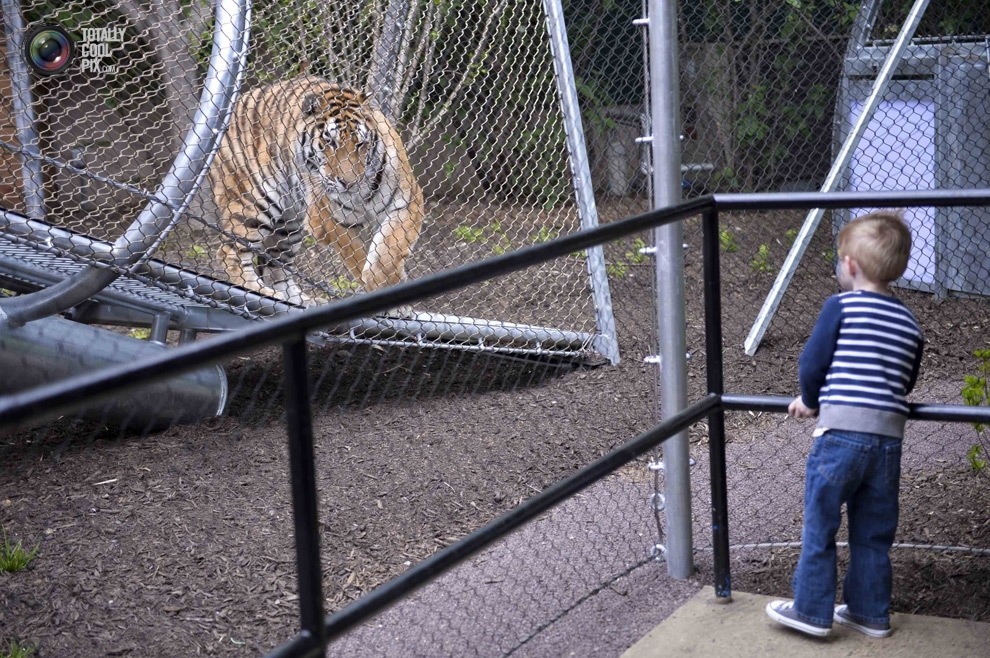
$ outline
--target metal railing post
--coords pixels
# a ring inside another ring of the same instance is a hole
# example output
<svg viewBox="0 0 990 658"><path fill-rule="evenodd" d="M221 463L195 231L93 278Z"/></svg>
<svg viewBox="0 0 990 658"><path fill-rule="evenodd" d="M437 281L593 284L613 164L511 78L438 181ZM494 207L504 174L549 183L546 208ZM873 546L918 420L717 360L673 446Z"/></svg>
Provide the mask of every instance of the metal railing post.
<svg viewBox="0 0 990 658"><path fill-rule="evenodd" d="M674 206L681 200L679 102L677 56L677 3L672 0L650 0L648 4L650 64L650 97L653 204L654 208ZM660 404L662 417L669 417L687 406L687 379L683 239L683 222L673 222L655 230L660 370ZM667 525L666 559L669 576L680 579L687 579L694 573L691 501L689 437L687 431L665 443L663 453L666 521Z"/></svg>
<svg viewBox="0 0 990 658"><path fill-rule="evenodd" d="M327 639L324 616L315 471L315 462L307 364L307 346L304 335L283 345L286 393L287 424L293 512L302 634L313 638L320 650L309 655L324 656Z"/></svg>
<svg viewBox="0 0 990 658"><path fill-rule="evenodd" d="M713 545L715 582L714 587L717 599L729 600L731 596L731 583L729 561L728 513L725 444L724 409L720 399L724 391L723 360L723 341L721 317L721 297L718 211L713 207L702 214L705 322L707 386L708 394L719 396L720 405L709 417L709 438Z"/></svg>

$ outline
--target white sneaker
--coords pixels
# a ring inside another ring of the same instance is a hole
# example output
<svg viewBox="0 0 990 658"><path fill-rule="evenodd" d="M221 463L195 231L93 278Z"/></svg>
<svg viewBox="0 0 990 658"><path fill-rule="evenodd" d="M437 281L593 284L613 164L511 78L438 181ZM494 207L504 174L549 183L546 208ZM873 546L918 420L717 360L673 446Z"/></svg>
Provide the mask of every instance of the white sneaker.
<svg viewBox="0 0 990 658"><path fill-rule="evenodd" d="M825 637L831 633L831 627L825 626L821 626L804 621L798 618L793 601L774 600L767 604L766 609L766 613L777 622L806 634L818 637Z"/></svg>
<svg viewBox="0 0 990 658"><path fill-rule="evenodd" d="M834 622L858 631L868 636L876 638L883 638L892 635L892 630L888 624L884 625L870 622L855 620L849 613L848 606L843 604L836 607L834 613L833 618Z"/></svg>

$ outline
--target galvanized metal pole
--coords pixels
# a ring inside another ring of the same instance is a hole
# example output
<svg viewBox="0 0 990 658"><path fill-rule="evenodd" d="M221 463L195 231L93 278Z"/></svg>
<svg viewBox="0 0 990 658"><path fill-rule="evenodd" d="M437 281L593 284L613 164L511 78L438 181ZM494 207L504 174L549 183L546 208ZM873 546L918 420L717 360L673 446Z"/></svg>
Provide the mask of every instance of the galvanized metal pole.
<svg viewBox="0 0 990 658"><path fill-rule="evenodd" d="M565 133L573 184L582 230L598 226L597 209L576 88L561 0L543 0L554 63L556 80L564 118ZM596 340L596 350L607 358L614 365L620 361L613 310L607 276L604 254L601 245L586 249L586 258L596 315L596 322L599 336Z"/></svg>
<svg viewBox="0 0 990 658"><path fill-rule="evenodd" d="M18 0L2 0L6 41L6 59L10 74L12 105L18 141L22 151L22 190L27 216L32 219L43 219L45 215L42 165L36 128L30 77L24 55L24 45L25 27Z"/></svg>
<svg viewBox="0 0 990 658"><path fill-rule="evenodd" d="M677 18L677 0L649 0L649 19L650 91L654 208L660 208L676 204L681 200L681 176ZM685 312L683 262L683 224L679 221L657 229L655 234L660 366L660 399L662 416L668 418L687 407ZM691 514L691 494L689 468L688 433L684 431L667 441L664 446L665 513L667 525L666 555L669 575L682 579L690 577L694 572Z"/></svg>
<svg viewBox="0 0 990 658"><path fill-rule="evenodd" d="M410 7L410 0L390 0L384 12L381 32L376 42L369 79L369 85L383 113L389 120L394 122L401 100L395 96L401 75L399 70L400 52Z"/></svg>

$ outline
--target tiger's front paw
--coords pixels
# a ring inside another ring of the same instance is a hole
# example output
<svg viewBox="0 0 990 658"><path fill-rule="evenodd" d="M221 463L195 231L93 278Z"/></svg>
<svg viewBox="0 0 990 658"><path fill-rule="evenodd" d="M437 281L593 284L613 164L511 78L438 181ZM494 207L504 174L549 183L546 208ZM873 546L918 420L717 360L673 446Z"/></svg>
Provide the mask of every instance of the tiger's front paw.
<svg viewBox="0 0 990 658"><path fill-rule="evenodd" d="M380 316L391 319L411 319L415 318L415 312L410 305L404 305L385 311Z"/></svg>

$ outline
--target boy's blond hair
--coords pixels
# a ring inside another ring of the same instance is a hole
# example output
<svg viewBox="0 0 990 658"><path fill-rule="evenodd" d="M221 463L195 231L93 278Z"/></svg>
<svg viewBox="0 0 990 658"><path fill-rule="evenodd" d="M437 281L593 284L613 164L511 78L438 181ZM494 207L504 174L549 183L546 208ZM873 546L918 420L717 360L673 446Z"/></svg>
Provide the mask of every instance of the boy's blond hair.
<svg viewBox="0 0 990 658"><path fill-rule="evenodd" d="M848 256L855 260L866 278L873 282L887 284L902 276L906 270L910 255L912 238L910 231L900 213L892 211L878 211L857 218L849 222L840 230L837 240L837 251L840 259Z"/></svg>

